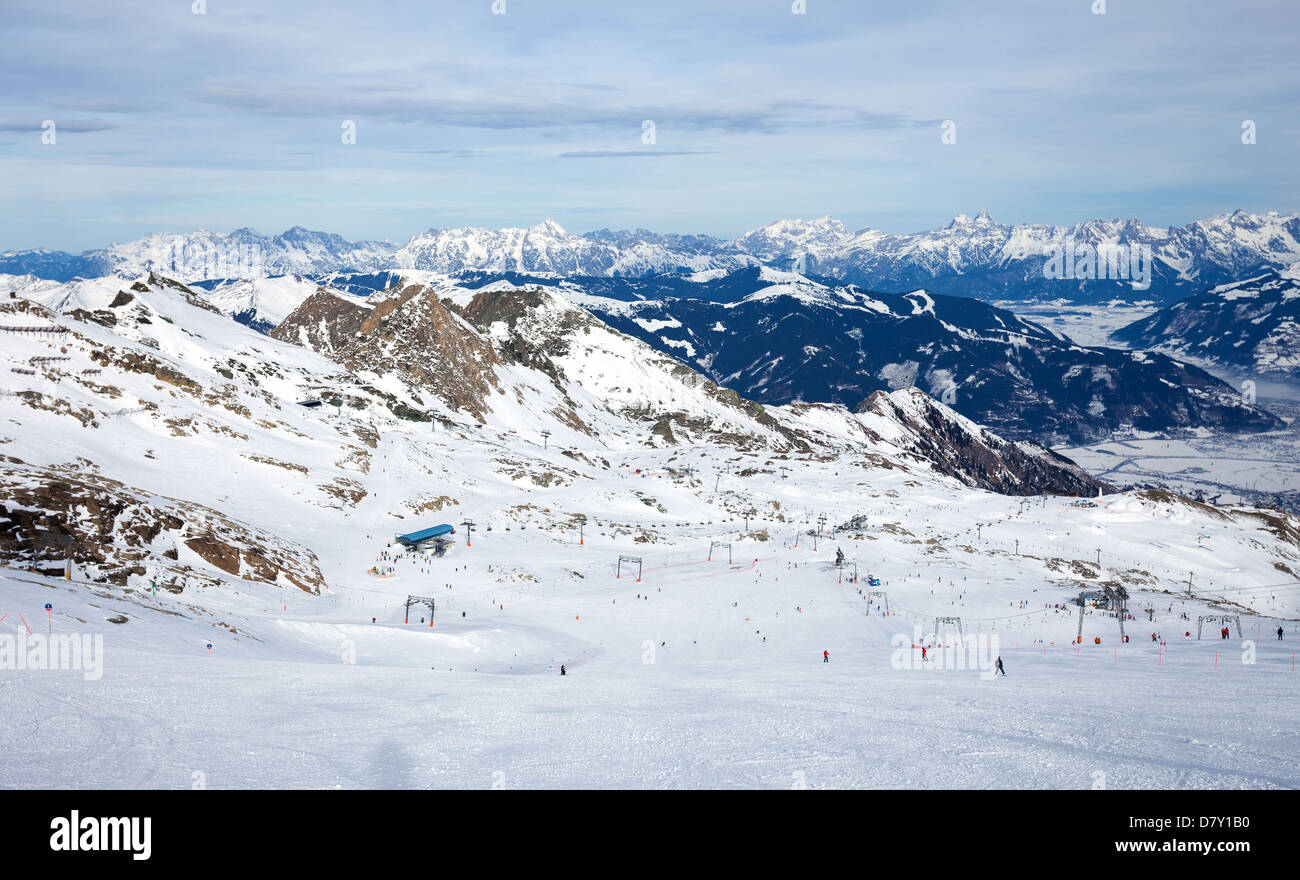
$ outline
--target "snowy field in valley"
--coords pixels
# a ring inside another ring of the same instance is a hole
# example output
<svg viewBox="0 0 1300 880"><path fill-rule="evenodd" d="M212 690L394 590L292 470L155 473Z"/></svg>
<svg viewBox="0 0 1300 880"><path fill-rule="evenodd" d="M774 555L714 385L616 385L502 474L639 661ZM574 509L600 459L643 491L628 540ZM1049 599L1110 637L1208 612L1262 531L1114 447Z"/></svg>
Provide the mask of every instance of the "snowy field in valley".
<svg viewBox="0 0 1300 880"><path fill-rule="evenodd" d="M1108 337L1111 333L1156 311L1158 307L1155 303L1126 303L1117 301L1103 305L1075 305L1063 300L1058 302L1030 303L1015 301L997 301L992 304L1040 324L1056 333L1063 334L1080 345L1117 347Z"/></svg>
<svg viewBox="0 0 1300 880"><path fill-rule="evenodd" d="M1294 511L1300 504L1300 432L1293 429L1256 435L1211 434L1205 437L1177 438L1118 439L1076 447L1056 447L1056 451L1079 464L1096 477L1116 485L1162 485L1188 496L1202 495L1220 503L1278 504Z"/></svg>

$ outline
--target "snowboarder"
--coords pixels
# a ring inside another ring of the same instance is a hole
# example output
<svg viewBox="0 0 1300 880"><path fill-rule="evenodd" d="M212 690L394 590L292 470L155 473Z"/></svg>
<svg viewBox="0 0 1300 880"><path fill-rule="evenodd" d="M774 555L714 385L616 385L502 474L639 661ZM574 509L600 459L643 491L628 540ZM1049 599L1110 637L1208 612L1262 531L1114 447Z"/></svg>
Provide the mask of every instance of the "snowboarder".
<svg viewBox="0 0 1300 880"><path fill-rule="evenodd" d="M824 650L823 655L823 662L828 664L829 660L829 654L828 650Z"/></svg>
<svg viewBox="0 0 1300 880"><path fill-rule="evenodd" d="M995 675L999 673L1004 676L1006 675L1002 660L999 655L996 660L995 667Z"/></svg>

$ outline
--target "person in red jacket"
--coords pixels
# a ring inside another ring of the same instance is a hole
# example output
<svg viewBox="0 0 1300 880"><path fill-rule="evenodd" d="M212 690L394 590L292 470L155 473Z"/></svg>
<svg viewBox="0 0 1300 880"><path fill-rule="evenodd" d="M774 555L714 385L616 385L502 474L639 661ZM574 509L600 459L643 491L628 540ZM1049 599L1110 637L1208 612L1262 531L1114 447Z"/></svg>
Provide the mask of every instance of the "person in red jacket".
<svg viewBox="0 0 1300 880"><path fill-rule="evenodd" d="M829 661L829 652L824 650L823 655L823 661L828 663Z"/></svg>

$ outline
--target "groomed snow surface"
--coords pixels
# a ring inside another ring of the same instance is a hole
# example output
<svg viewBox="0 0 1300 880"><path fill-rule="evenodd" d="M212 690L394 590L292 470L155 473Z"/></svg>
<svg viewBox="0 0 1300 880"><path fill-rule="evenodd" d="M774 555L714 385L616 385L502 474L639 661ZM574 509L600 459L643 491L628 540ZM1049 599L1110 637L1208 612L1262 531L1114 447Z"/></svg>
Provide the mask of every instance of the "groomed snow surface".
<svg viewBox="0 0 1300 880"><path fill-rule="evenodd" d="M1245 639L1259 640L1254 653L1238 639L1194 638L1204 604L1169 593L1134 593L1130 644L1120 644L1116 619L1092 610L1084 618L1085 645L1074 647L1075 612L1044 609L1074 594L1045 577L1043 558L1093 558L1099 545L1107 572L1139 556L1158 577L1195 564L1199 583L1275 584L1230 528L1118 495L1084 510L1063 499L1022 501L978 492L905 488L905 476L883 473L874 492L846 485L830 464L795 463L794 477L722 475L720 491L777 499L805 533L765 512L748 524L771 540L742 538L743 523L706 504L724 457L710 449L623 453L602 484L533 495L534 502L591 516L584 533L501 518L502 499L471 497L451 515L399 520L387 515L418 449L433 438L386 434L377 452L373 495L348 516L330 511L292 526L320 556L331 587L320 596L244 582L174 594L79 583L12 570L0 574L0 635L16 642L26 631L103 636L102 676L88 670L0 670L0 781L11 788L540 787L1222 788L1300 785L1295 623L1278 643L1272 617L1242 617ZM992 678L976 669L909 668L916 626L927 642L937 615L962 615L967 634L997 638L1008 675ZM463 526L446 557L382 559L394 532L468 518L480 524L467 548ZM1262 613L1295 619L1295 586L1233 595ZM873 527L816 542L806 532L820 510L831 525L863 512ZM402 616L408 593L436 599L435 626ZM868 573L881 579L893 616L861 594ZM662 469L672 455L701 469L695 480L674 480ZM620 553L644 558L643 580L615 570ZM831 565L837 547L858 564L859 585ZM634 489L651 494L681 513L665 516L635 500ZM637 544L625 529L650 528L660 541ZM375 565L395 567L392 578L367 573ZM1023 558L1006 550L1019 537Z"/></svg>

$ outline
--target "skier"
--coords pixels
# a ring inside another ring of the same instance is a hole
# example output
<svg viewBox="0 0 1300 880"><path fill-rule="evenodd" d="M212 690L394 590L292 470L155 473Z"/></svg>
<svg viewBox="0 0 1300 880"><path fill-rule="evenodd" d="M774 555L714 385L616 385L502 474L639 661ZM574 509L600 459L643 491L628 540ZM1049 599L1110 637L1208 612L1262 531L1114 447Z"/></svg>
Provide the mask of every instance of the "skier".
<svg viewBox="0 0 1300 880"><path fill-rule="evenodd" d="M922 652L922 662L928 662L927 648L923 645L921 648Z"/></svg>
<svg viewBox="0 0 1300 880"><path fill-rule="evenodd" d="M1283 640L1283 629L1280 625L1277 630L1277 634L1278 640Z"/></svg>
<svg viewBox="0 0 1300 880"><path fill-rule="evenodd" d="M565 676L567 674L565 665L561 664L561 670L560 672L561 676Z"/></svg>
<svg viewBox="0 0 1300 880"><path fill-rule="evenodd" d="M999 673L1004 676L1006 675L1002 659L999 655L996 660L995 667L995 675Z"/></svg>
<svg viewBox="0 0 1300 880"><path fill-rule="evenodd" d="M828 650L824 650L823 655L824 653L823 662L828 664L829 660L829 654Z"/></svg>

